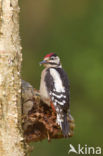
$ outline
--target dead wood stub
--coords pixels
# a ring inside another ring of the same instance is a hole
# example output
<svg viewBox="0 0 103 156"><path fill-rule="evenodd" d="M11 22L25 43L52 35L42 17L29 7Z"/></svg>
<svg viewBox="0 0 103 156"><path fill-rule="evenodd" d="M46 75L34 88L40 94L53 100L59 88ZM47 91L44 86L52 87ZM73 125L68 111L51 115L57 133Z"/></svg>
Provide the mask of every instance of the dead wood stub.
<svg viewBox="0 0 103 156"><path fill-rule="evenodd" d="M28 106L28 104L31 104L31 110L29 106L29 109L28 114L26 109L26 115L24 111L23 117L24 121L23 123L24 135L27 142L33 142L40 141L47 138L49 142L51 138L63 138L63 136L60 128L56 122L56 113L53 112L51 108L51 107L48 106L40 100L40 96L38 96L36 95L40 93L38 91L31 88L31 86L30 85L28 90L28 83L23 89L23 108ZM74 121L72 117L71 119L71 116L68 116L68 120L70 127L70 132L68 136L69 137L73 136L74 125ZM32 94L30 94L31 92L32 89ZM26 92L26 96L25 94Z"/></svg>
<svg viewBox="0 0 103 156"><path fill-rule="evenodd" d="M61 132L61 130L57 124L56 121L56 115L53 111L52 113L52 109L48 106L42 102L40 102L39 106L35 104L31 111L29 111L28 116L28 121L30 121L31 125L28 126L24 133L25 137L28 143L29 142L34 141L38 141L42 140L46 138L48 138L49 141L52 138L62 138L63 136ZM72 136L74 134L72 133L73 127L71 126L71 134L68 136ZM73 124L73 121L69 121L67 122L72 122L70 123Z"/></svg>

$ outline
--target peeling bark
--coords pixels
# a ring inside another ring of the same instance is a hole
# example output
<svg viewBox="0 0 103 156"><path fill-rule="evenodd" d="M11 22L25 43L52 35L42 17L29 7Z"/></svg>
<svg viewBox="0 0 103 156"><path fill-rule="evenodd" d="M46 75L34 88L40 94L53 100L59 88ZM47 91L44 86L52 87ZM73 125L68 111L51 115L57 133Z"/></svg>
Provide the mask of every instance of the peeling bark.
<svg viewBox="0 0 103 156"><path fill-rule="evenodd" d="M19 14L18 0L0 0L0 156L24 156L25 154L24 141L22 133L21 122L21 84L20 73L22 57L21 50L19 33L18 12Z"/></svg>

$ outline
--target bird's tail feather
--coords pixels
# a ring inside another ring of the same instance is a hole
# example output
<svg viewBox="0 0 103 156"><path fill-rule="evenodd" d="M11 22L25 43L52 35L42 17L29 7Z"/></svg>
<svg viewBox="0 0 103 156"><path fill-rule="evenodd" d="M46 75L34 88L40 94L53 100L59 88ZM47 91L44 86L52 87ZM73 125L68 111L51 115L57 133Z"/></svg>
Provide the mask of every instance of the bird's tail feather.
<svg viewBox="0 0 103 156"><path fill-rule="evenodd" d="M68 116L67 112L63 112L65 111L61 112L58 112L57 115L57 122L60 127L61 127L63 135L65 136L63 137L68 137L69 131L69 123L67 117Z"/></svg>
<svg viewBox="0 0 103 156"><path fill-rule="evenodd" d="M62 125L61 129L62 127L62 132L64 136L64 137L68 137L69 131L69 123L67 117L67 112L64 112L63 123L62 121Z"/></svg>

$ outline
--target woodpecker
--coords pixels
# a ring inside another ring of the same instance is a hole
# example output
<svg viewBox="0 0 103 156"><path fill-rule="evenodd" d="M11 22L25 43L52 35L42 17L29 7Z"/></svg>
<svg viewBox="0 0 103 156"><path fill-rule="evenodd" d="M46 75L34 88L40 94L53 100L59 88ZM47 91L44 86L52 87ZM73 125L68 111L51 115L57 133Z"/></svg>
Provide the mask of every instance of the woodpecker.
<svg viewBox="0 0 103 156"><path fill-rule="evenodd" d="M68 77L64 70L63 69L61 64L60 59L55 53L50 53L45 56L44 59L40 64L43 64L45 68L44 69L41 74L40 89L40 94L41 98L47 105L51 106L54 112L56 112L56 121L60 127L64 136L64 137L68 137L69 131L70 129L68 121L68 115L70 112L69 108L70 98L70 89Z"/></svg>

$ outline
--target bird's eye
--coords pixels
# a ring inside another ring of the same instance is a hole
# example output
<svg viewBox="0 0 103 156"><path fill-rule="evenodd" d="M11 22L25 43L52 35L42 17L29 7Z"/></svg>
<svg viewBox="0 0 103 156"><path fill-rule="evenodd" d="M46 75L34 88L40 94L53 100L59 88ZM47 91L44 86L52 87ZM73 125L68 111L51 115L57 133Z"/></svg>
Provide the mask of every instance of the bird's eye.
<svg viewBox="0 0 103 156"><path fill-rule="evenodd" d="M54 58L50 58L50 60L54 60Z"/></svg>

